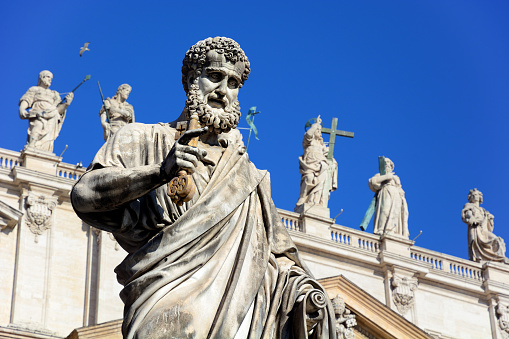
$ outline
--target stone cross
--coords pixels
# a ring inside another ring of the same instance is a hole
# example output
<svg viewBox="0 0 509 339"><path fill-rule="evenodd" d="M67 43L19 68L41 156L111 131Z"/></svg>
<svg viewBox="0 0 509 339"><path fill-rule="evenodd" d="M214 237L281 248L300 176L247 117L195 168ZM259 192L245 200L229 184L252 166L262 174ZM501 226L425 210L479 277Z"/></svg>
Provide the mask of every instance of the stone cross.
<svg viewBox="0 0 509 339"><path fill-rule="evenodd" d="M329 145L329 149L327 157L327 159L332 160L333 158L333 154L335 142L335 139L336 135L346 137L353 138L354 136L354 132L350 132L339 130L336 129L338 120L337 118L333 118L331 128L323 128L322 126L322 133L329 134L330 136Z"/></svg>

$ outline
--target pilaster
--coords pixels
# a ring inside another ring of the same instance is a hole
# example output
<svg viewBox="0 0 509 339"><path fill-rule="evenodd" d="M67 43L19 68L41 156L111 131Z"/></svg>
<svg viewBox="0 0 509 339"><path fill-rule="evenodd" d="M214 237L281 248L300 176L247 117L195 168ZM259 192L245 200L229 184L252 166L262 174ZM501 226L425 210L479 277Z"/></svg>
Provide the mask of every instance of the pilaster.
<svg viewBox="0 0 509 339"><path fill-rule="evenodd" d="M18 230L16 254L16 267L13 294L13 305L11 313L11 324L18 326L45 331L48 327L48 307L51 297L49 292L51 280L52 237L57 201L57 196L53 195L54 191L40 187L31 186L22 188L21 201L21 208L23 214Z"/></svg>

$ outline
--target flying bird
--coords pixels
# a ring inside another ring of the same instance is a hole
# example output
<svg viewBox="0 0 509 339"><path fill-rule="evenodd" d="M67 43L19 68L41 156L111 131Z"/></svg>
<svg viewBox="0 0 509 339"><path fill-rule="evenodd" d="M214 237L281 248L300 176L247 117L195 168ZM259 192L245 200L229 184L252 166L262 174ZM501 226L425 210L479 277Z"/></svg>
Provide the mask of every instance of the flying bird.
<svg viewBox="0 0 509 339"><path fill-rule="evenodd" d="M83 47L80 48L80 57L82 57L83 53L86 51L90 51L90 48L89 50L88 46L90 43L91 42L86 42Z"/></svg>

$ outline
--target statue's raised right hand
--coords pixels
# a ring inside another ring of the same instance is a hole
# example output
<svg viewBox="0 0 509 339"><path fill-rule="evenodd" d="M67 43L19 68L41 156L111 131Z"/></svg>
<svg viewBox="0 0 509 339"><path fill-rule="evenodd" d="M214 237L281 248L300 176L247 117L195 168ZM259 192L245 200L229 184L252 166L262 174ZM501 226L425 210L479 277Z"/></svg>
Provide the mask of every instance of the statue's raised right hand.
<svg viewBox="0 0 509 339"><path fill-rule="evenodd" d="M182 169L186 170L190 174L194 173L195 169L198 165L199 161L203 160L207 153L206 151L189 145L188 144L192 139L201 135L208 131L207 127L200 128L186 131L175 143L166 158L162 164L162 169L168 177L170 179L176 176L177 172Z"/></svg>

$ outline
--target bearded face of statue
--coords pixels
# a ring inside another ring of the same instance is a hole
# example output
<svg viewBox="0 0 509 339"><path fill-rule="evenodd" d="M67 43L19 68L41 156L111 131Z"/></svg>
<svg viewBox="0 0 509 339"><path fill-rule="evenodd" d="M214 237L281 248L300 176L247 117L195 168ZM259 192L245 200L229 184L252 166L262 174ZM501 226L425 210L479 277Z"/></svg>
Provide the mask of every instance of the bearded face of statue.
<svg viewBox="0 0 509 339"><path fill-rule="evenodd" d="M188 101L186 102L190 115L197 114L202 126L208 126L210 130L218 134L229 131L237 126L240 116L240 109L237 97L239 92L241 81L238 68L223 59L218 61L217 55L213 55L214 59L204 68L199 76L189 83Z"/></svg>
<svg viewBox="0 0 509 339"><path fill-rule="evenodd" d="M49 88L52 82L53 75L51 72L47 71L42 71L39 76L39 81L38 85L43 87L45 88Z"/></svg>

